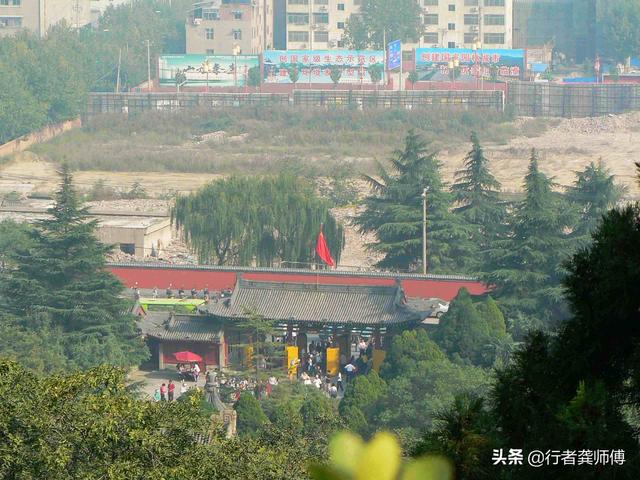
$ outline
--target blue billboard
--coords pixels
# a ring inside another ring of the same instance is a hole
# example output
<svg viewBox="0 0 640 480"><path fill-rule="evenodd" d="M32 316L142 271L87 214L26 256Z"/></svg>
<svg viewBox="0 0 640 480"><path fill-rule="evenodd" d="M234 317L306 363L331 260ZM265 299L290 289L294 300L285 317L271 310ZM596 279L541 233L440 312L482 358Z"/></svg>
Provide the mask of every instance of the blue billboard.
<svg viewBox="0 0 640 480"><path fill-rule="evenodd" d="M341 72L339 84L371 84L370 69L375 65L380 74L381 82L384 82L384 52L380 51L317 50L280 50L276 51L265 51L263 55L264 83L293 83L291 77L294 76L299 83L333 83L331 76L332 69L339 68Z"/></svg>
<svg viewBox="0 0 640 480"><path fill-rule="evenodd" d="M247 84L248 73L251 68L259 68L259 57L255 55L242 55L236 56L228 55L183 54L185 55L161 55L158 60L159 68L159 84L165 86L169 85L174 86L177 72L183 72L186 76L186 87L200 86L221 87L243 86Z"/></svg>
<svg viewBox="0 0 640 480"><path fill-rule="evenodd" d="M456 78L463 80L472 80L476 78L490 78L495 75L496 79L519 79L525 74L525 49L483 49L479 50L465 49L431 48L417 48L416 53L416 71L418 75L419 81L445 81L450 79L449 62L457 60L459 67Z"/></svg>
<svg viewBox="0 0 640 480"><path fill-rule="evenodd" d="M402 59L402 53L401 40L396 40L388 44L388 50L387 67L390 71L401 67Z"/></svg>

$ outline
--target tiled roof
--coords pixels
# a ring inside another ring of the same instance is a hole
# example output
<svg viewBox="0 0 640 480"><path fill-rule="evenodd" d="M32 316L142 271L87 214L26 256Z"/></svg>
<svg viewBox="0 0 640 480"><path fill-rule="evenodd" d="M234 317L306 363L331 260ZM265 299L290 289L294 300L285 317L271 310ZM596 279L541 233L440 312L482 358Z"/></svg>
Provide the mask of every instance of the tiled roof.
<svg viewBox="0 0 640 480"><path fill-rule="evenodd" d="M220 317L233 318L246 317L246 309L255 309L259 315L270 320L330 324L387 325L421 320L423 315L407 306L401 286L338 285L267 282L247 280L240 277L231 297L199 307L199 311Z"/></svg>
<svg viewBox="0 0 640 480"><path fill-rule="evenodd" d="M220 342L221 338L220 327L215 325L210 317L206 317L201 315L174 315L167 311L163 312L150 312L141 318L138 325L144 335L163 340L174 340L200 342Z"/></svg>

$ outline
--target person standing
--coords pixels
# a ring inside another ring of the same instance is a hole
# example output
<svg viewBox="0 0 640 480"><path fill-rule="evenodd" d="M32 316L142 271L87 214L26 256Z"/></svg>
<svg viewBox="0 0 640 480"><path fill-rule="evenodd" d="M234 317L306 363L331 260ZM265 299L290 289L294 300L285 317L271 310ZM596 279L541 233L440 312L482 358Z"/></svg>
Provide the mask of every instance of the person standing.
<svg viewBox="0 0 640 480"><path fill-rule="evenodd" d="M159 389L155 389L153 396L153 400L156 402L160 402L161 400L161 395Z"/></svg>
<svg viewBox="0 0 640 480"><path fill-rule="evenodd" d="M198 381L200 372L200 368L197 362L195 362L193 368L193 373L195 380L196 384Z"/></svg>
<svg viewBox="0 0 640 480"><path fill-rule="evenodd" d="M154 287L152 291L152 295L153 299L157 299L158 297L158 291L157 287L154 286Z"/></svg>
<svg viewBox="0 0 640 480"><path fill-rule="evenodd" d="M345 366L345 369L347 377L347 382L350 383L352 382L355 375L356 367L351 363L350 363Z"/></svg>
<svg viewBox="0 0 640 480"><path fill-rule="evenodd" d="M337 389L343 392L344 392L343 381L341 372L338 372L337 381Z"/></svg>
<svg viewBox="0 0 640 480"><path fill-rule="evenodd" d="M168 401L170 402L174 400L174 397L175 385L172 380L170 380L168 386Z"/></svg>
<svg viewBox="0 0 640 480"><path fill-rule="evenodd" d="M333 384L332 384L329 391L331 399L332 398L337 398L338 394L338 390L335 383Z"/></svg>
<svg viewBox="0 0 640 480"><path fill-rule="evenodd" d="M187 391L187 386L184 380L183 379L181 383L180 392L181 396L185 394Z"/></svg>
<svg viewBox="0 0 640 480"><path fill-rule="evenodd" d="M161 401L167 401L167 388L165 383L162 383L161 387L160 388L160 393Z"/></svg>

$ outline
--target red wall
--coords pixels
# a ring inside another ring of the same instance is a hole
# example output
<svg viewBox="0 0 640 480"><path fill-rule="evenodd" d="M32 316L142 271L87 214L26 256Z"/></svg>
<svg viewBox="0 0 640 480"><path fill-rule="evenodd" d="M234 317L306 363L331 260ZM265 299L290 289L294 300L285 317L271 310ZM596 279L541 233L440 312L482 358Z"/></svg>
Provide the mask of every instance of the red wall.
<svg viewBox="0 0 640 480"><path fill-rule="evenodd" d="M159 288L165 290L171 283L174 289L181 288L188 290L195 288L201 291L205 286L212 291L218 291L224 289L232 289L235 285L238 272L234 271L196 269L187 267L181 268L152 268L141 266L110 266L109 270L115 275L128 287L138 286L143 289ZM382 276L350 275L344 274L336 275L329 272L303 274L295 272L267 272L251 271L243 272L243 278L260 281L310 283L348 285L395 285L395 279L394 275ZM485 285L478 281L454 280L441 280L425 278L402 278L401 282L407 296L421 298L439 298L449 301L455 297L460 288L466 287L473 296L485 293L487 289Z"/></svg>

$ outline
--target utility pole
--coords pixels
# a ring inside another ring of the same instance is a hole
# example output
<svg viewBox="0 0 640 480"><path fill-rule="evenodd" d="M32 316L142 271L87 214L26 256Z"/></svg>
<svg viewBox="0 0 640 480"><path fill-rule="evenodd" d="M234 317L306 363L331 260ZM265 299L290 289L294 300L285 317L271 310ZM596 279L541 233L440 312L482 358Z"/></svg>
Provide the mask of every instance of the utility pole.
<svg viewBox="0 0 640 480"><path fill-rule="evenodd" d="M147 50L147 55L148 85L148 91L150 94L151 90L151 77L150 56L150 42L147 38L146 42Z"/></svg>
<svg viewBox="0 0 640 480"><path fill-rule="evenodd" d="M117 74L116 84L115 93L119 93L121 89L120 81L121 63L121 58L122 50L120 47L119 52Z"/></svg>
<svg viewBox="0 0 640 480"><path fill-rule="evenodd" d="M423 200L423 254L422 258L423 268L423 274L426 275L427 273L427 193L428 189L424 188L421 196Z"/></svg>

